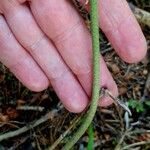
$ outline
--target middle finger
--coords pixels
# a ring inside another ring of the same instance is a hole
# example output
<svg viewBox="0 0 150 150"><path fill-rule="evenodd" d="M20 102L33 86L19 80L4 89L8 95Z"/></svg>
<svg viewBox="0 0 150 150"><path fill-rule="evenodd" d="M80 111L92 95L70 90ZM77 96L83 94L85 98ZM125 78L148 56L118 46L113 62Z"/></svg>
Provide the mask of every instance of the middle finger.
<svg viewBox="0 0 150 150"><path fill-rule="evenodd" d="M37 25L27 6L24 4L20 4L16 1L11 1L5 0L0 3L1 4L2 4L3 11L7 21L10 27L17 39L30 53L43 70L49 79L50 79L51 83L60 99L61 99L66 108L73 112L79 112L83 110L87 105L88 101L88 99L84 91L76 79L61 58L56 49L50 40L45 36Z"/></svg>
<svg viewBox="0 0 150 150"><path fill-rule="evenodd" d="M86 27L83 20L70 2L71 1L63 0L59 1L59 3L55 0L32 0L31 3L31 8L32 12L40 26L45 33L55 44L57 48L67 64L78 78L80 82L89 96L91 95L92 75L92 43L90 33ZM101 66L101 85L107 87L116 97L117 93L117 88L115 83L106 67L106 66L103 60ZM102 104L106 105L106 102Z"/></svg>

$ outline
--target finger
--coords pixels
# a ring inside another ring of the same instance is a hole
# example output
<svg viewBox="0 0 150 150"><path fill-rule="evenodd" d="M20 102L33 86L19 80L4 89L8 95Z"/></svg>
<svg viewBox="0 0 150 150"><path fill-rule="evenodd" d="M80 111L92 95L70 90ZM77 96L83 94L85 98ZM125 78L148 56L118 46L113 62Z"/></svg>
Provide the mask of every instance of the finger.
<svg viewBox="0 0 150 150"><path fill-rule="evenodd" d="M140 61L144 56L145 56L147 47L146 42L146 41L140 27L132 13L126 1L124 0L113 0L113 3L112 0L99 0L99 8L100 22L100 26L113 46L120 57L127 62L131 63ZM85 3L85 0L79 0L83 3Z"/></svg>
<svg viewBox="0 0 150 150"><path fill-rule="evenodd" d="M1 15L0 18L0 61L6 65L15 75L22 83L30 89L34 91L39 91L43 90L48 87L48 85L49 83L47 78L38 66L31 57L18 43L9 29L3 17Z"/></svg>
<svg viewBox="0 0 150 150"><path fill-rule="evenodd" d="M107 88L112 94L113 92L113 96L116 97L118 96L118 89L116 84L107 68L107 67L101 55L100 66L100 87ZM86 75L81 76L83 75L80 76L81 82L83 86L87 92L87 94L88 92L90 97L91 95L90 96L92 89L92 73L90 73ZM110 97L106 96L105 96L100 99L99 104L100 106L104 107L108 106L113 103L112 99Z"/></svg>
<svg viewBox="0 0 150 150"><path fill-rule="evenodd" d="M59 51L59 52L62 56L67 64L72 70L75 73L83 87L89 96L91 95L92 75L92 52L91 39L90 34L85 25L82 19L71 4L67 1L66 0L62 0L58 2L54 0L47 0L43 1L39 0L33 0L31 3L31 9L37 21L42 29L48 36L48 37L52 39ZM104 63L102 63L104 70L102 74L107 78L102 81L102 85L106 85L108 89L112 90L114 86L114 90L116 87L116 85L112 78L110 78L110 75L108 71L104 65ZM115 90L116 93L114 93L116 96L117 91L118 90ZM106 80L107 79L111 79L109 80L111 81L107 80Z"/></svg>
<svg viewBox="0 0 150 150"><path fill-rule="evenodd" d="M80 112L84 110L87 105L88 101L88 99L84 91L73 75L72 73L65 64L55 48L51 42L42 32L34 20L34 19L28 8L25 4L21 5L18 3L13 3L13 7L9 2L4 1L6 6L4 10L4 14L6 18L9 25L17 39L30 53L32 56L43 70L49 79L57 94L67 109L71 111L72 112ZM25 17L27 19L24 21Z"/></svg>

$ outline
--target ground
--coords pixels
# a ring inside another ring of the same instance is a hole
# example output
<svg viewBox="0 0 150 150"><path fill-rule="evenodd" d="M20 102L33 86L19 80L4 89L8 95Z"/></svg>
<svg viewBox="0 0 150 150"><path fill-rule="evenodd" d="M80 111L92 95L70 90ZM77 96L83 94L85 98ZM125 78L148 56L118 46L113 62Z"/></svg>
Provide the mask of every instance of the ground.
<svg viewBox="0 0 150 150"><path fill-rule="evenodd" d="M148 52L146 57L139 64L128 64L122 61L116 54L104 35L102 33L101 45L102 53L109 69L111 72L119 88L119 92L120 94L119 99L125 102L129 107L132 113L131 117L121 108L114 105L108 108L98 108L97 112L92 124L93 130L86 132L73 149L79 149L81 150L86 149L89 142L89 138L94 133L94 144L92 145L94 149L109 150L120 150L124 149L131 150L129 149L140 150L150 150L150 113L149 115L150 107L150 68L149 70L150 61L149 57L150 53L150 30L148 26L141 24L142 29L146 37L148 45ZM12 134L12 138L7 138L0 143L0 150L42 150L53 144L56 139L65 132L72 123L74 118L80 116L80 114L73 114L65 110L52 88L39 93L32 92L27 89L10 73L8 69L1 64L0 67L0 130L0 141L7 132ZM150 12L150 0L131 0L130 2L142 9ZM83 16L86 20L88 18L88 14L82 11ZM63 141L56 149L61 149L61 147L65 141ZM19 131L20 134L23 130L23 133L16 136ZM69 140L70 136L65 140Z"/></svg>

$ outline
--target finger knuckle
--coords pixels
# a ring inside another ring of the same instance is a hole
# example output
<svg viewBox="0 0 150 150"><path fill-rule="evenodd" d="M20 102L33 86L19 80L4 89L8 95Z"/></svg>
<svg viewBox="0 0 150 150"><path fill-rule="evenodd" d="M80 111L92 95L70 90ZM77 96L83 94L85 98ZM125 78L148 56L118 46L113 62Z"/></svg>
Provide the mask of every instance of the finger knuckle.
<svg viewBox="0 0 150 150"><path fill-rule="evenodd" d="M80 29L80 28L83 24L81 20L78 20L76 23L71 26L70 26L66 29L65 29L58 34L53 37L52 36L52 40L58 44L59 43L63 43L73 36L75 31L76 30Z"/></svg>

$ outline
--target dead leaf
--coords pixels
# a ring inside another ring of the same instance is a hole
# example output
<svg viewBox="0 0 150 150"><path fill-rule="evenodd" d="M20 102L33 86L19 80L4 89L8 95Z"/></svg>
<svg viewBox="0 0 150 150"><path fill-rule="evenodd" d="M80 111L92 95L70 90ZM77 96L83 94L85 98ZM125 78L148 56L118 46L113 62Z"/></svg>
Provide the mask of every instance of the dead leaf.
<svg viewBox="0 0 150 150"><path fill-rule="evenodd" d="M8 116L10 120L15 119L19 116L19 115L16 109L15 109L11 107L9 107L8 109L7 107L6 113Z"/></svg>
<svg viewBox="0 0 150 150"><path fill-rule="evenodd" d="M120 87L119 90L119 95L122 95L126 93L127 92L127 88L125 87Z"/></svg>

